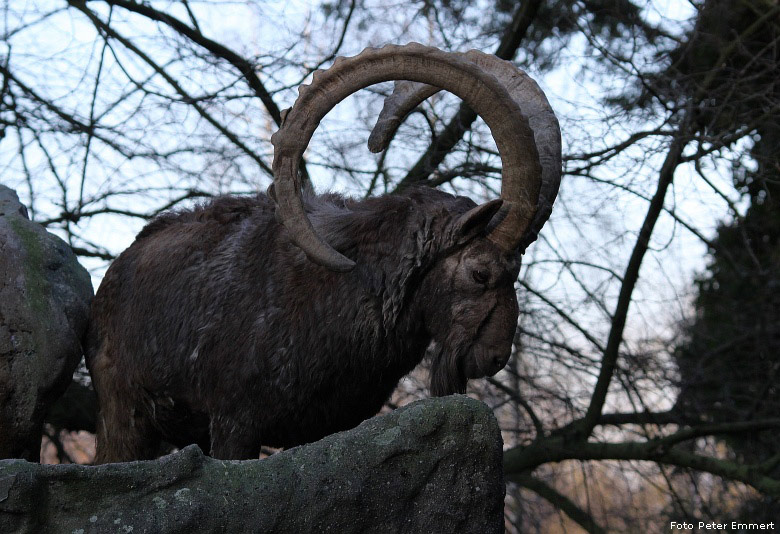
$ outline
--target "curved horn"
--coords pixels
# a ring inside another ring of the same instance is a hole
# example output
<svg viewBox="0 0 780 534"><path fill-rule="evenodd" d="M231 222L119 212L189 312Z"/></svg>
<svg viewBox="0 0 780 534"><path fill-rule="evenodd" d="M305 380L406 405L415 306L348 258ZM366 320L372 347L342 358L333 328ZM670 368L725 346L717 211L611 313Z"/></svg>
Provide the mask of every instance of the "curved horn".
<svg viewBox="0 0 780 534"><path fill-rule="evenodd" d="M474 62L458 54L451 54L415 43L403 46L389 45L379 49L368 48L353 58L338 58L328 70L315 72L311 86L300 86L298 99L286 115L282 126L271 138L274 148L273 168L278 217L289 231L291 239L315 262L338 271L349 271L355 264L328 245L314 230L304 211L300 194L299 161L321 119L339 102L357 90L376 83L392 80L410 80L424 83L450 91L465 101L489 126L501 156L504 188L509 184L514 193L505 220L512 220L512 228L526 228L533 218L539 193L541 168L531 129L525 117L502 83ZM517 247L517 238L498 231L506 222L501 222L491 233L491 239L508 251Z"/></svg>
<svg viewBox="0 0 780 534"><path fill-rule="evenodd" d="M368 140L368 148L373 153L378 153L387 149L398 128L408 114L428 98L441 90L441 88L423 83L404 80L395 81L393 93L384 99L383 108L371 133Z"/></svg>
<svg viewBox="0 0 780 534"><path fill-rule="evenodd" d="M561 176L561 136L558 121L543 92L532 78L509 62L476 50L472 50L462 55L492 74L504 85L531 125L542 168L542 182L534 218L527 228L514 228L515 218L504 218L490 234L492 239L494 231L510 240L516 240L518 249L522 252L535 240L550 214L559 188ZM408 114L425 100L441 89L417 82L397 81L393 93L385 99L383 108L369 139L369 149L373 152L379 152L387 148L397 129ZM515 191L504 182L501 195L504 200L512 202Z"/></svg>

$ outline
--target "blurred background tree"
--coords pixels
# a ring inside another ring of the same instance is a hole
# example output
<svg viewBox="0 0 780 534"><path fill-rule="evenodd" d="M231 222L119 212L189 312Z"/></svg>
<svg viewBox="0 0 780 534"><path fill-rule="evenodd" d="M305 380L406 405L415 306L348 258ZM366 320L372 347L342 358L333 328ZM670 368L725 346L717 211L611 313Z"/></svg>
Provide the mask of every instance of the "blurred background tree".
<svg viewBox="0 0 780 534"><path fill-rule="evenodd" d="M753 420L780 414L780 391L778 385L780 366L780 126L777 119L780 108L780 64L778 6L773 2L710 2L703 4L695 27L687 42L674 52L668 80L678 90L702 97L696 100L699 128L709 136L730 136L745 128L750 128L752 143L747 164L733 167L734 186L747 206L743 214L719 227L706 271L697 279L696 314L686 327L686 339L675 354L681 377L678 406L686 412L698 414L711 421ZM764 469L774 477L780 475L780 451L777 431L731 435L726 441L738 458L749 463L763 462ZM749 501L741 512L742 517L777 519L778 499L762 498ZM707 77L712 79L712 89L699 93L698 89ZM719 65L717 72L707 67L713 64Z"/></svg>

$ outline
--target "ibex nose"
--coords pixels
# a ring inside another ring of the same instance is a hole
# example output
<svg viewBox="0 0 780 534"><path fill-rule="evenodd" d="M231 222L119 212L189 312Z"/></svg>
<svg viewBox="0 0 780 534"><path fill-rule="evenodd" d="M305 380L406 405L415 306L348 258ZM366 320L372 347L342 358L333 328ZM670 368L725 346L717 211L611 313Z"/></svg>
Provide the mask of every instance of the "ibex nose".
<svg viewBox="0 0 780 534"><path fill-rule="evenodd" d="M511 350L508 350L495 354L486 362L487 364L485 371L486 376L492 376L505 367L508 361L511 354Z"/></svg>

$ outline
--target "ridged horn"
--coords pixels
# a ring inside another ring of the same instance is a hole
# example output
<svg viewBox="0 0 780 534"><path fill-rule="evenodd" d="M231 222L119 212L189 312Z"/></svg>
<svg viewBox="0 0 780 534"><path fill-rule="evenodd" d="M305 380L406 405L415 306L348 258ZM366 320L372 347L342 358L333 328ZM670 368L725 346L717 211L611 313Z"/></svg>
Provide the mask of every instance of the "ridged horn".
<svg viewBox="0 0 780 534"><path fill-rule="evenodd" d="M277 215L287 229L292 240L315 262L337 271L349 271L355 263L337 252L316 233L305 214L300 194L299 161L320 121L337 103L358 90L377 83L393 80L407 80L424 83L453 93L466 102L489 126L502 159L503 190L511 189L510 206L501 222L491 232L491 239L505 250L514 250L518 244L518 238L505 229L511 221L510 228L527 228L534 216L541 183L541 168L532 130L520 107L510 95L503 83L471 57L442 51L415 43L402 46L389 45L379 49L369 48L352 58L338 58L328 70L315 72L311 85L300 87L298 99L286 115L282 126L271 138L274 148L274 189L277 205Z"/></svg>
<svg viewBox="0 0 780 534"><path fill-rule="evenodd" d="M536 238L549 217L560 186L562 164L561 157L561 135L558 121L546 97L538 84L523 71L510 62L476 50L472 50L462 55L493 75L503 84L528 121L534 133L534 138L542 169L542 182L536 206L536 213L528 228L512 227L520 221L514 217L505 218L491 231L490 238L503 244L505 235L508 241L516 241L518 250L522 253ZM396 82L393 93L385 99L383 109L369 138L368 147L373 152L380 152L386 149L405 117L425 100L441 89L433 86L404 80ZM512 203L518 189L503 181L501 198Z"/></svg>

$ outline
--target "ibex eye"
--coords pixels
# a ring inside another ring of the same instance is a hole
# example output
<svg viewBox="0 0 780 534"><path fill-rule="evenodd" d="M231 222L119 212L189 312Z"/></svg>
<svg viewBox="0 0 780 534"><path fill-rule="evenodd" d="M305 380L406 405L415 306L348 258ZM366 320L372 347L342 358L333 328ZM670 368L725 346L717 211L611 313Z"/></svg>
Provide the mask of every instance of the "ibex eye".
<svg viewBox="0 0 780 534"><path fill-rule="evenodd" d="M472 270L472 277L474 281L480 284L486 284L489 279L489 272L482 270Z"/></svg>

